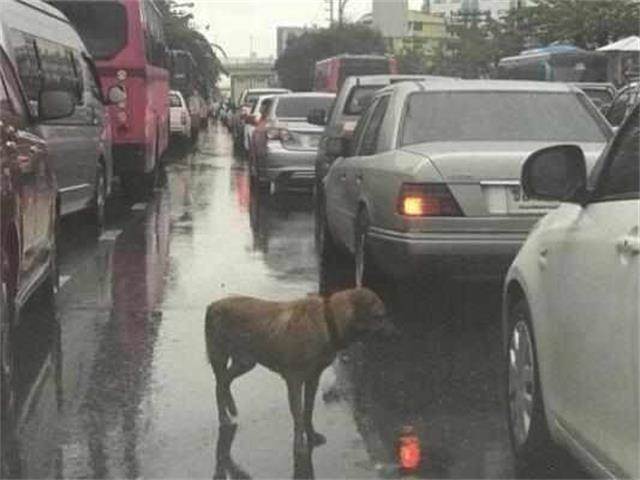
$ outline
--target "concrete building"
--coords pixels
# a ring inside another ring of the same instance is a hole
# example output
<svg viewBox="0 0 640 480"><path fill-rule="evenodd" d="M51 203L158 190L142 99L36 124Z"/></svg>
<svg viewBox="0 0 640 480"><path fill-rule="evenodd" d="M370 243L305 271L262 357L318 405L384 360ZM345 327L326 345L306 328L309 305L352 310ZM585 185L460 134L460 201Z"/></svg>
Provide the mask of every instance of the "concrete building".
<svg viewBox="0 0 640 480"><path fill-rule="evenodd" d="M423 11L435 14L442 14L448 19L460 12L470 13L471 12L489 12L492 18L498 19L505 15L510 9L525 6L532 3L532 0L424 0L423 5Z"/></svg>
<svg viewBox="0 0 640 480"><path fill-rule="evenodd" d="M428 57L434 54L447 35L444 15L439 15L417 10L409 10L407 0L372 0L372 12L362 16L358 21L379 30L387 41L391 51L398 53L409 51L421 50Z"/></svg>

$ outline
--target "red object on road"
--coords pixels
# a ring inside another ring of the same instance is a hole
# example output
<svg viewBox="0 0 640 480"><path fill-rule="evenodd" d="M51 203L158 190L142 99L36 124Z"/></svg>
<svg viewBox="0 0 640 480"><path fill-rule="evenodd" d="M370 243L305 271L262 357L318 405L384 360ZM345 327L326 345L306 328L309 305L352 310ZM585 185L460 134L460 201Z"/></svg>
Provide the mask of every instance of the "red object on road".
<svg viewBox="0 0 640 480"><path fill-rule="evenodd" d="M417 470L421 464L422 458L419 439L413 427L409 426L405 426L402 430L397 445L397 461L401 470L405 472L409 472Z"/></svg>

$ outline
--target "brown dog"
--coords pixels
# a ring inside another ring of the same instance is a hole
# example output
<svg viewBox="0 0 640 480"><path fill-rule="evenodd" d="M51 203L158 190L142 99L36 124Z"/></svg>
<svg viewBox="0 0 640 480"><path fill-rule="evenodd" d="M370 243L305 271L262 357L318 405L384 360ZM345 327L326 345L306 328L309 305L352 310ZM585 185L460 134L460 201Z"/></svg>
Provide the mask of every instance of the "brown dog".
<svg viewBox="0 0 640 480"><path fill-rule="evenodd" d="M250 370L258 363L281 375L287 383L290 410L294 423L294 451L299 452L304 446L303 431L307 436L308 444L315 445L324 443L324 437L315 431L312 422L313 406L320 376L324 369L332 363L338 351L366 333L389 332L394 328L387 319L384 304L374 292L365 288L357 288L336 293L326 300L316 295L292 302L276 302L247 297L231 297L212 303L207 309L205 325L206 342L208 357L216 378L216 395L220 424L230 424L229 414L236 416L237 410L230 388L232 381ZM304 405L301 399L304 386Z"/></svg>

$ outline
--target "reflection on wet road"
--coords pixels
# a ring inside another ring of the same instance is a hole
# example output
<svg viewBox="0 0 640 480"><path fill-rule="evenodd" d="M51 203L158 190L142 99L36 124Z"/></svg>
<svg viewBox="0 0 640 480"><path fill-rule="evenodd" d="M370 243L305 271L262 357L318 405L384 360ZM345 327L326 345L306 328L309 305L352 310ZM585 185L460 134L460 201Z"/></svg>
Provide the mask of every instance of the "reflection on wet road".
<svg viewBox="0 0 640 480"><path fill-rule="evenodd" d="M422 477L511 477L513 473L504 414L499 322L500 284L402 285L391 308L403 333L400 341L361 343L344 352L322 376L315 413L316 426L329 442L313 450L308 458L294 461L290 447L292 428L283 381L260 367L235 382L233 388L239 411L238 427L219 427L214 398L214 379L206 359L203 329L206 304L233 293L285 300L318 291L318 273L313 236L312 197L295 192L272 196L253 193L243 161L233 157L231 139L221 127L212 127L201 139L196 152L175 152L167 168L166 184L146 205L116 205L109 228L99 240L91 240L74 219L65 220L61 270L63 285L53 302L38 298L24 316L19 363L21 415L17 437L21 474L26 477L151 477L228 478L314 476L321 478L399 477L403 474L397 463L398 454L419 456L413 474ZM558 470L555 476L576 474Z"/></svg>

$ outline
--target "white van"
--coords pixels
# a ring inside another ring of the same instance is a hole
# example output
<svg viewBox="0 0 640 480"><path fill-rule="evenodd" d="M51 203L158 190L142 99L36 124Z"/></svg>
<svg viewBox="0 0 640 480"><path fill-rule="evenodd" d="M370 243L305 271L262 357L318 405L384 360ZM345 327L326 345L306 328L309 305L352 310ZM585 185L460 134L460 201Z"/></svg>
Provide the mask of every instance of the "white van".
<svg viewBox="0 0 640 480"><path fill-rule="evenodd" d="M5 51L19 76L24 93L28 101L39 135L47 142L53 162L58 185L60 215L64 215L81 210L88 210L95 225L100 229L103 225L106 200L110 193L112 175L111 132L98 78L92 61L80 37L64 15L58 10L39 0L3 0L0 12L0 46ZM76 100L75 110L72 116L60 120L38 121L37 117L39 96L44 87L73 92Z"/></svg>

